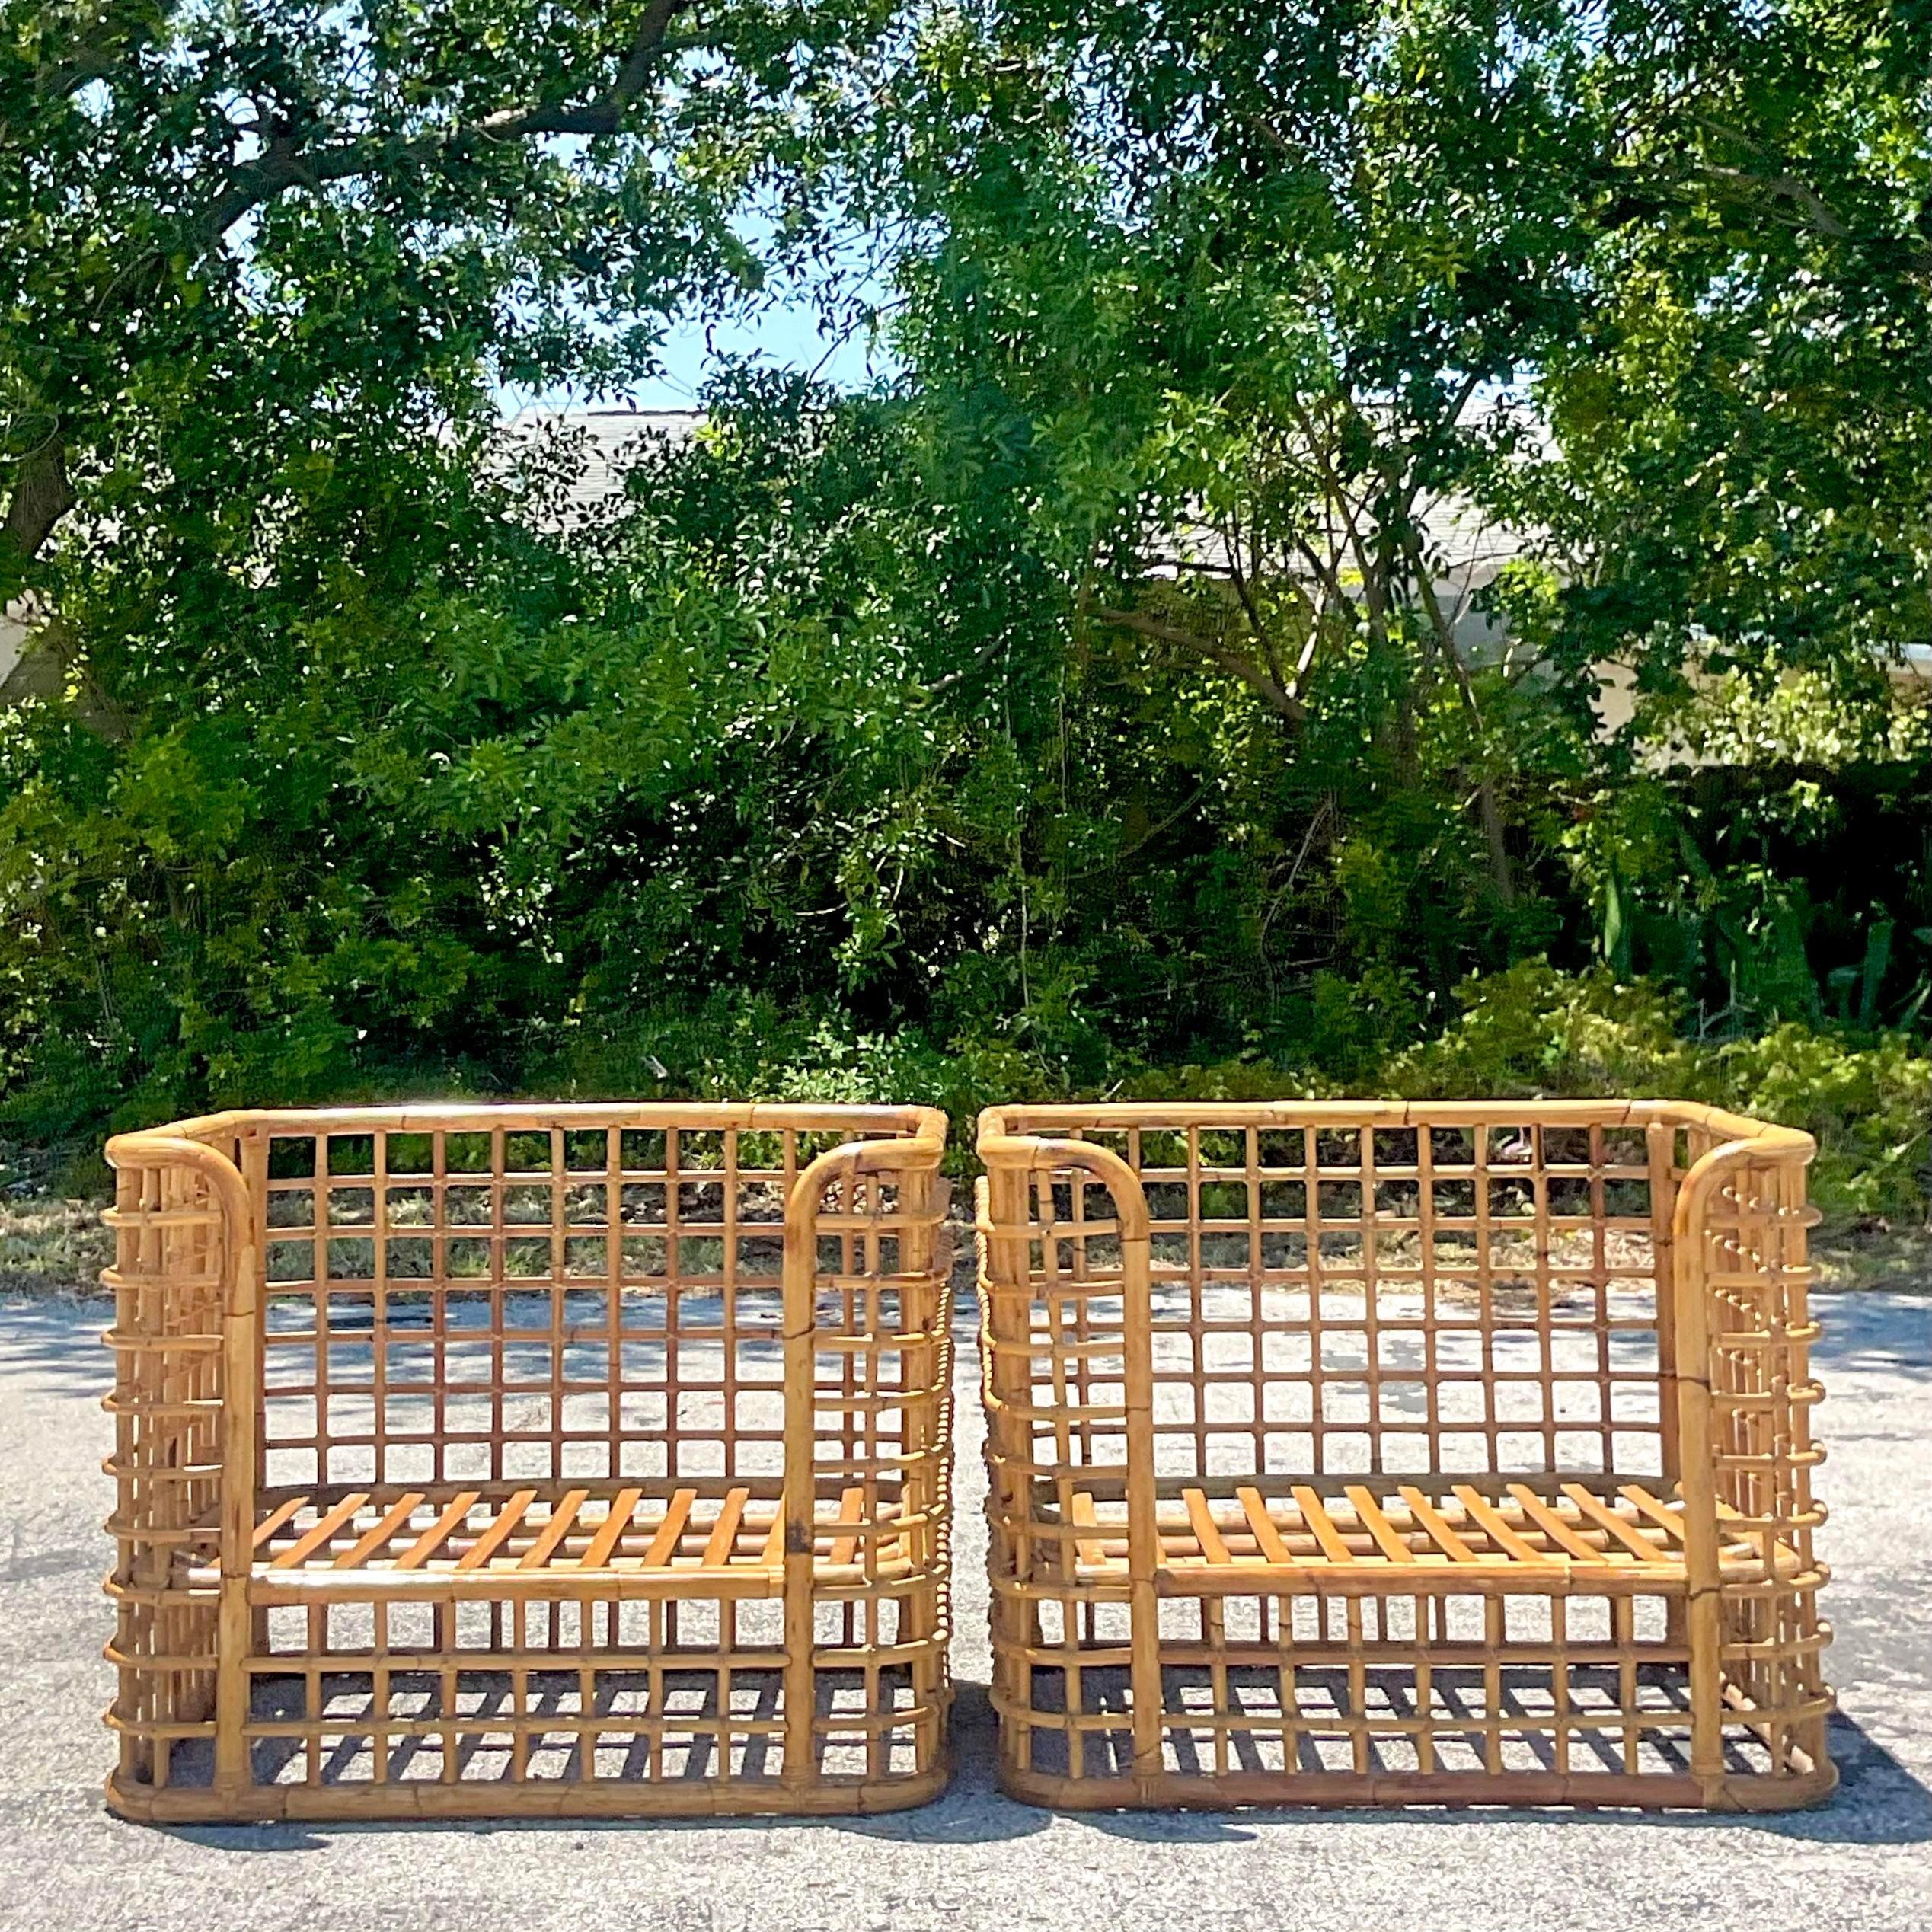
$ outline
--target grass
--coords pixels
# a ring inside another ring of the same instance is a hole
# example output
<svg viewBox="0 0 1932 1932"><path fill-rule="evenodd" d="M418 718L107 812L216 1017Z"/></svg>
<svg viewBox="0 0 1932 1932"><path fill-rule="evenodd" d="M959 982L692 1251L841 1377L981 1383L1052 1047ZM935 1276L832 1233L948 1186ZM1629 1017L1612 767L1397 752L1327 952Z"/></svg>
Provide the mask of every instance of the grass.
<svg viewBox="0 0 1932 1932"><path fill-rule="evenodd" d="M1921 1291L1932 1289L1932 1231L1924 1228L1896 1228L1882 1223L1821 1227L1812 1237L1811 1256L1820 1287L1835 1289L1879 1288Z"/></svg>
<svg viewBox="0 0 1932 1932"><path fill-rule="evenodd" d="M113 1237L102 1222L107 1172L97 1156L78 1161L62 1152L0 1141L0 1301L26 1296L38 1298L100 1295L99 1273L113 1258Z"/></svg>
<svg viewBox="0 0 1932 1932"><path fill-rule="evenodd" d="M101 1221L103 1203L44 1196L25 1198L0 1196L0 1298L99 1294L98 1272L112 1260L113 1238Z"/></svg>
<svg viewBox="0 0 1932 1932"><path fill-rule="evenodd" d="M95 1174L40 1150L0 1143L0 1299L97 1295L99 1271L112 1260L113 1238L101 1218L107 1201L92 1190ZM1816 1231L1811 1250L1819 1286L1830 1289L1932 1289L1932 1229L1867 1223L1828 1225Z"/></svg>

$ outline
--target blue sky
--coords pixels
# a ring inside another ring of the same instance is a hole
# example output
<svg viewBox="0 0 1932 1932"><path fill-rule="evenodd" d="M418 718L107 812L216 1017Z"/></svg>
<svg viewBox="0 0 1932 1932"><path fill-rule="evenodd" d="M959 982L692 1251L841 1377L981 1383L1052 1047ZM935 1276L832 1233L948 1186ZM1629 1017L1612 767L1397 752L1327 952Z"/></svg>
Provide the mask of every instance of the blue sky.
<svg viewBox="0 0 1932 1932"><path fill-rule="evenodd" d="M822 378L845 388L859 388L894 366L889 355L860 331L839 341L822 335L815 307L802 299L736 321L680 324L666 335L661 352L663 370L659 378L637 385L629 398L641 408L669 410L691 407L717 356L759 356L777 366L818 370Z"/></svg>

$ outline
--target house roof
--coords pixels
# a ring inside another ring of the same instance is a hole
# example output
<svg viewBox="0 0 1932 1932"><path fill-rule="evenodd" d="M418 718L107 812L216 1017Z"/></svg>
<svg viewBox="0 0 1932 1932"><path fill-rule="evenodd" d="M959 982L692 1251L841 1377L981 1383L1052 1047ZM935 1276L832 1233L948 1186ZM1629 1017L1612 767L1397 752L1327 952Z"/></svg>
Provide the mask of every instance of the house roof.
<svg viewBox="0 0 1932 1932"><path fill-rule="evenodd" d="M526 410L508 419L504 426L505 440L512 450L544 442L567 451L577 460L554 499L546 501L546 521L567 529L583 523L601 505L622 491L624 474L643 447L650 442L687 441L704 417L698 410L645 410L613 407Z"/></svg>

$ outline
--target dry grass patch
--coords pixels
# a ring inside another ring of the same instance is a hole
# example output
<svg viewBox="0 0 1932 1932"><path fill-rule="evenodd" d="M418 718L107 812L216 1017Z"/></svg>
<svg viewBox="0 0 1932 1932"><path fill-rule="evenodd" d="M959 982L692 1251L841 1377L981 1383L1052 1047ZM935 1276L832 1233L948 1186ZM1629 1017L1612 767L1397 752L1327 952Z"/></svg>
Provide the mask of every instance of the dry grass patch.
<svg viewBox="0 0 1932 1932"><path fill-rule="evenodd" d="M113 1238L101 1222L102 1204L42 1197L0 1197L0 1295L93 1295L100 1292L99 1273L112 1260Z"/></svg>

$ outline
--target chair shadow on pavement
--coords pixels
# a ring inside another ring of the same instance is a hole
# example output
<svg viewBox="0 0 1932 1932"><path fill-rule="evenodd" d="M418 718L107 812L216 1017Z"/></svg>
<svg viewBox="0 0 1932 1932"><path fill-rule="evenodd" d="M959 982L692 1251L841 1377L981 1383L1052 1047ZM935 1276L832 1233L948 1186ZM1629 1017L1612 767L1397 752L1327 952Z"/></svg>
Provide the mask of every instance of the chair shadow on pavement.
<svg viewBox="0 0 1932 1932"><path fill-rule="evenodd" d="M115 1305L111 1295L96 1295L9 1299L0 1295L0 1371L21 1377L34 1391L45 1396L101 1397L107 1394L113 1375L113 1359L100 1338L114 1319Z"/></svg>
<svg viewBox="0 0 1932 1932"><path fill-rule="evenodd" d="M878 1837L954 1842L1024 1837L1056 1817L1117 1837L1151 1842L1244 1841L1260 1835L1317 1823L1476 1828L1504 1821L1540 1822L1575 1828L1744 1830L1803 1842L1883 1845L1932 1843L1932 1790L1857 1723L1840 1714L1831 1721L1831 1748L1841 1774L1840 1787L1825 1803L1807 1811L1757 1814L1555 1807L1283 1807L1224 1811L1125 1811L1052 1813L1007 1798L996 1788L995 1721L983 1684L962 1682L956 1686L954 1781L945 1796L924 1810L873 1818L825 1820L826 1825Z"/></svg>
<svg viewBox="0 0 1932 1932"><path fill-rule="evenodd" d="M1841 1774L1840 1787L1829 1799L1810 1810L1773 1813L1521 1807L1277 1809L1225 1812L1111 1812L1086 1815L1094 1828L1120 1838L1151 1842L1234 1842L1299 1825L1414 1825L1472 1829L1500 1823L1541 1823L1572 1830L1744 1831L1799 1842L1838 1844L1902 1845L1932 1842L1932 1790L1887 1749L1850 1719L1838 1715L1831 1721L1831 1747Z"/></svg>
<svg viewBox="0 0 1932 1932"><path fill-rule="evenodd" d="M915 1843L969 1844L1015 1841L1051 1830L1087 1828L1119 1838L1154 1843L1234 1843L1314 1825L1435 1826L1474 1829L1502 1822L1541 1823L1576 1830L1745 1831L1798 1843L1884 1846L1932 1843L1932 1790L1856 1720L1841 1713L1831 1721L1831 1747L1841 1782L1831 1799L1810 1811L1759 1814L1517 1808L1358 1808L1053 1813L1009 1799L998 1790L996 1724L984 1681L958 1679L953 1727L955 1775L946 1793L917 1810L860 1817L592 1820L513 1819L442 1822L433 1828L444 1833L812 1830ZM108 1366L97 1336L113 1316L106 1298L0 1303L0 1370L41 1395L89 1400L105 1391ZM1932 1297L1873 1289L1833 1298L1819 1361L1828 1383L1833 1368L1921 1383L1932 1378ZM357 1832L423 1830L422 1822L385 1822L154 1827L193 1842L267 1852L318 1848L331 1839ZM1867 1579L1874 1594L1861 1621L1860 1646L1889 1637L1910 1643L1911 1618L1894 1627L1886 1599L1910 1582L1894 1575ZM85 1570L79 1550L59 1550L22 1559L34 1570Z"/></svg>
<svg viewBox="0 0 1932 1932"><path fill-rule="evenodd" d="M1832 1720L1831 1745L1842 1781L1831 1800L1809 1812L1764 1814L1509 1807L1350 1808L1053 1813L1007 1797L996 1787L995 1720L983 1684L960 1682L955 1710L955 1777L943 1796L921 1809L870 1816L654 1819L506 1819L432 1823L397 1821L154 1827L188 1841L235 1850L271 1852L318 1848L331 1839L370 1832L433 1830L445 1834L758 1831L782 1828L934 1845L1014 1841L1061 1826L1147 1843L1241 1843L1296 1828L1338 1825L1477 1829L1502 1823L1544 1825L1574 1830L1744 1831L1803 1843L1883 1845L1932 1843L1932 1790L1856 1723L1841 1716Z"/></svg>

